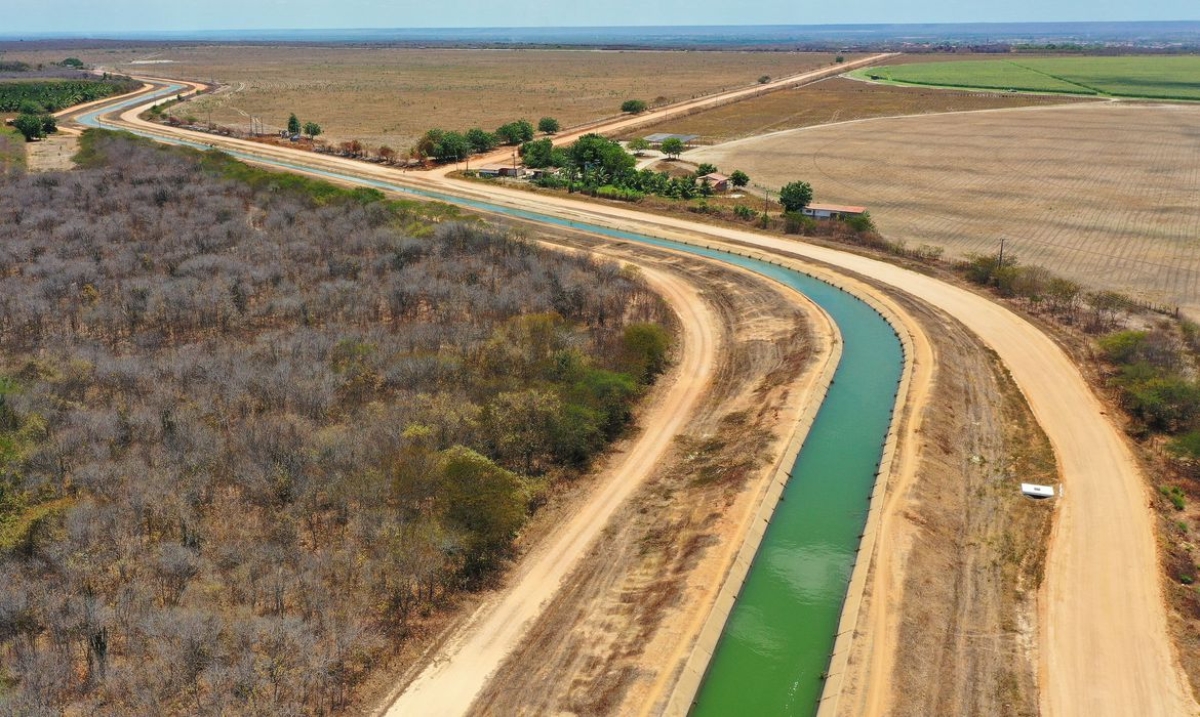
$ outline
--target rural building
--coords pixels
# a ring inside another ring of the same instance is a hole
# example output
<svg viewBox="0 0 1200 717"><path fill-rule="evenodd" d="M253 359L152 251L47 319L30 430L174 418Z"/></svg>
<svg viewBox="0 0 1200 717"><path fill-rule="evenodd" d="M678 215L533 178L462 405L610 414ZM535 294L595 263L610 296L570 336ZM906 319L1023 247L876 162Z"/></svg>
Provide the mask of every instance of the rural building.
<svg viewBox="0 0 1200 717"><path fill-rule="evenodd" d="M866 207L848 205L826 204L812 203L802 210L804 215L812 217L825 219L832 218L843 218L862 215L866 212Z"/></svg>
<svg viewBox="0 0 1200 717"><path fill-rule="evenodd" d="M715 192L722 193L727 192L730 187L730 179L728 176L714 172L700 177L700 180L711 187Z"/></svg>
<svg viewBox="0 0 1200 717"><path fill-rule="evenodd" d="M525 172L524 168L514 167L510 165L502 164L489 164L483 166L476 170L479 177L519 177L523 176Z"/></svg>

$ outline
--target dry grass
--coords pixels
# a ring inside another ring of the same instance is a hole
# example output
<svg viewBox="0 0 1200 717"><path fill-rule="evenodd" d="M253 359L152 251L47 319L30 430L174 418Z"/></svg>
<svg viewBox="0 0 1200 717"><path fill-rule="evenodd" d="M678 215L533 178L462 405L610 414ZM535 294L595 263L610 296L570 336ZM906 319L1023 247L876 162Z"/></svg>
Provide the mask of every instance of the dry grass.
<svg viewBox="0 0 1200 717"><path fill-rule="evenodd" d="M1200 107L1090 103L1065 107L879 120L787 132L688 152L689 161L710 161L725 169L743 168L756 183L778 186L797 178L812 182L817 201L867 205L883 234L896 241L944 246L949 254L994 253L1005 237L1007 254L1026 264L1039 264L1091 287L1121 290L1151 301L1178 305L1194 317L1200 314L1200 178L1195 159L1200 151Z"/></svg>
<svg viewBox="0 0 1200 717"><path fill-rule="evenodd" d="M640 129L629 136L661 132L700 135L700 143L715 143L777 131L858 119L1056 104L1081 100L1056 96L947 90L879 85L838 77L795 89L777 92Z"/></svg>
<svg viewBox="0 0 1200 717"><path fill-rule="evenodd" d="M374 147L384 143L405 151L425 129L436 126L450 129L480 126L488 130L518 118L556 117L566 126L617 114L622 101L629 98L678 100L753 83L762 75L780 77L832 64L835 55L818 53L545 50L482 50L331 46L250 46L214 45L171 48L136 48L77 53L83 60L130 72L209 81L213 79L231 86L231 92L217 101L189 103L179 110L203 119L221 123L249 125L249 116L257 116L271 126L283 127L290 112L322 125L329 140L359 139ZM129 64L131 60L173 60L163 64ZM13 55L7 59L38 60Z"/></svg>

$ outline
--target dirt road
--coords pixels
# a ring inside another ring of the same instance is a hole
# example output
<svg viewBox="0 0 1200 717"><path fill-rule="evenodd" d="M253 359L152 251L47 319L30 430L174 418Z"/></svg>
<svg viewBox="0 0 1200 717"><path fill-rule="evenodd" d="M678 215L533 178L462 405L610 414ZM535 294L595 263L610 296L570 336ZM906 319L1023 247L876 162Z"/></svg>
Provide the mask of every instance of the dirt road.
<svg viewBox="0 0 1200 717"><path fill-rule="evenodd" d="M713 227L678 219L646 215L621 207L583 203L497 187L465 186L433 177L416 178L350 161L337 165L340 171L432 188L531 211L689 241L733 241L756 249L824 262L839 269L863 274L939 307L971 329L1001 357L1053 445L1062 472L1065 491L1050 546L1040 604L1041 709L1046 715L1194 715L1199 710L1175 659L1167 630L1147 486L1122 436L1076 368L1057 345L1028 322L983 297L899 267L847 253L736 229ZM290 163L319 164L314 157L279 149ZM320 166L331 166L332 159L320 158ZM275 154L250 146L264 157Z"/></svg>

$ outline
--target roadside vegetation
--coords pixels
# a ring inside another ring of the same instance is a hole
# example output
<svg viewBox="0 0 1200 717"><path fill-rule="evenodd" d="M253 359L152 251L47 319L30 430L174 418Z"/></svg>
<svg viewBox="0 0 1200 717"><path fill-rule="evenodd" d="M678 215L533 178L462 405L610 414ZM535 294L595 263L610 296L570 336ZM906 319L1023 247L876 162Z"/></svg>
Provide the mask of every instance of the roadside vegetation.
<svg viewBox="0 0 1200 717"><path fill-rule="evenodd" d="M345 709L366 674L460 591L488 585L502 568L529 513L625 429L638 394L665 368L670 342L663 305L635 276L613 265L543 249L440 205L387 201L374 189L345 190L317 180L251 168L219 153L161 149L126 136L88 131L74 172L0 177L0 225L8 238L0 248L0 585L0 714L332 714Z"/></svg>
<svg viewBox="0 0 1200 717"><path fill-rule="evenodd" d="M539 120L537 128L527 119L521 119L501 125L492 133L478 127L463 131L447 131L435 128L427 131L413 148L411 155L419 159L432 159L438 162L457 162L476 154L486 153L502 145L516 146L532 141L537 131L549 134L557 133L561 127L558 121L551 117L544 117Z"/></svg>

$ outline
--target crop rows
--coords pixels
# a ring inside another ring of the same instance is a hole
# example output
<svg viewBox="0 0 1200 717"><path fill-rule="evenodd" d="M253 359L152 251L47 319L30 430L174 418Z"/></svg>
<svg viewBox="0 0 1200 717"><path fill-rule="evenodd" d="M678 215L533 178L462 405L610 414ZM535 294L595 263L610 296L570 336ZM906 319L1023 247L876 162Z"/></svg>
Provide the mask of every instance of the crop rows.
<svg viewBox="0 0 1200 717"><path fill-rule="evenodd" d="M1091 90L1037 71L1007 60L927 63L865 69L860 73L873 79L883 79L915 84L957 87L969 87L1070 93L1075 94L1092 94Z"/></svg>
<svg viewBox="0 0 1200 717"><path fill-rule="evenodd" d="M996 60L919 63L859 70L857 76L889 80L913 84L974 88L1009 89L1027 91L1193 100L1200 100L1200 56L1139 56L1135 57L1037 57Z"/></svg>

